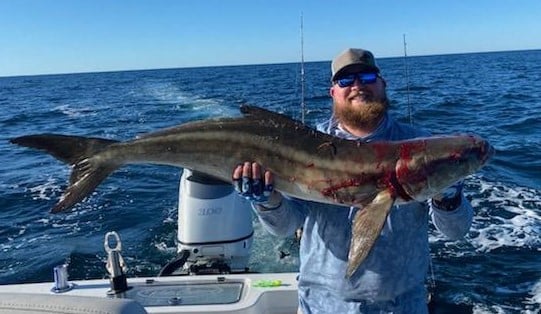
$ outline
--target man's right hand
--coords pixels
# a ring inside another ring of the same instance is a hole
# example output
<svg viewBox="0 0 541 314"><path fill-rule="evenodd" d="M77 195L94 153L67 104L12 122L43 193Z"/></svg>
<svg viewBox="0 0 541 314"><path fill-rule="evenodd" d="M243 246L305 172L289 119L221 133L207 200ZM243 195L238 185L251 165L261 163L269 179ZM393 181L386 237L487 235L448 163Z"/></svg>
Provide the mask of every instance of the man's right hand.
<svg viewBox="0 0 541 314"><path fill-rule="evenodd" d="M243 164L239 164L233 171L232 177L234 186L237 192L243 197L258 205L260 205L265 209L273 209L280 206L282 198L281 194L274 190L273 184L274 182L273 176L270 171L262 169L261 165L255 162L244 162Z"/></svg>

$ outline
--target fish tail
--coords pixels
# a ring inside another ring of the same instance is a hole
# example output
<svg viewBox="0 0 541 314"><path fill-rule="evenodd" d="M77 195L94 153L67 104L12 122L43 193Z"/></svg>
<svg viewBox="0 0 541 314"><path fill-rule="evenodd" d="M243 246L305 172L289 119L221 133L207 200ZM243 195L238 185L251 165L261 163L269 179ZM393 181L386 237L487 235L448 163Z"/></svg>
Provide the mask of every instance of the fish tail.
<svg viewBox="0 0 541 314"><path fill-rule="evenodd" d="M40 134L19 137L10 140L11 143L26 147L38 149L45 151L59 160L72 166L72 172L70 176L69 186L64 192L59 202L51 210L52 213L57 213L65 211L87 196L106 178L115 170L120 166L117 164L109 163L104 160L93 158L92 157L118 141L105 139L76 136L70 136L54 134Z"/></svg>

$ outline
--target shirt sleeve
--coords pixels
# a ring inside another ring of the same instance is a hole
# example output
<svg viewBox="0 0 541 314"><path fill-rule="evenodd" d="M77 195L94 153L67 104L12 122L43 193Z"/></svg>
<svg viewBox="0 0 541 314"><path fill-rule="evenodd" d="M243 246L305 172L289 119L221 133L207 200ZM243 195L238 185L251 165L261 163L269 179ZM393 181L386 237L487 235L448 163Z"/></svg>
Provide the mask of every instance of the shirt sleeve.
<svg viewBox="0 0 541 314"><path fill-rule="evenodd" d="M284 196L281 205L274 209L266 210L258 205L252 204L252 207L263 227L273 235L284 237L293 235L298 228L302 226L305 220L307 213L305 206L305 202Z"/></svg>
<svg viewBox="0 0 541 314"><path fill-rule="evenodd" d="M434 206L431 201L428 202L430 207L430 212L432 220L437 229L452 240L457 240L463 238L468 232L472 224L473 216L473 209L470 203L462 193L461 198L461 203L456 209L449 211L439 209Z"/></svg>

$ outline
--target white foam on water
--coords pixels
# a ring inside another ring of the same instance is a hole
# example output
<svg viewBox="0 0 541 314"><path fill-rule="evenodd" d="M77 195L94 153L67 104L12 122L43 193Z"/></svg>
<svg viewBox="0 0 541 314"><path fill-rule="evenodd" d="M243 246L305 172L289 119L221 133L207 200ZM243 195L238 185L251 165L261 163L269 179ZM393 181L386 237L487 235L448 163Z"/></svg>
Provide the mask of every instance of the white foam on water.
<svg viewBox="0 0 541 314"><path fill-rule="evenodd" d="M154 247L159 251L163 253L172 254L173 254L177 251L177 247L172 247L168 246L168 244L162 241L154 243L153 242Z"/></svg>
<svg viewBox="0 0 541 314"><path fill-rule="evenodd" d="M475 304L473 307L473 313L476 314L506 314L511 312L515 313L519 309L513 308L508 308L501 306L489 306L481 304Z"/></svg>
<svg viewBox="0 0 541 314"><path fill-rule="evenodd" d="M471 199L471 204L474 209L474 216L471 230L465 238L466 243L473 247L476 252L486 253L502 247L529 248L541 250L541 216L539 212L541 205L541 195L540 191L527 187L513 186L499 182L490 182L480 177L473 176L466 181L467 186L466 193ZM438 232L431 232L430 242L446 241L446 247L460 247L460 250L453 250L455 255L459 255L464 248L464 240L448 242L446 238Z"/></svg>
<svg viewBox="0 0 541 314"><path fill-rule="evenodd" d="M151 83L147 83L142 90L142 96L149 96L158 101L168 103L174 104L179 103L183 103L187 99L189 94L183 90L178 86L170 82L153 82Z"/></svg>
<svg viewBox="0 0 541 314"><path fill-rule="evenodd" d="M444 235L432 229L430 235L431 245L443 245L438 248L438 254L455 257L470 256L479 256L492 252L497 255L502 249L506 252L526 252L516 254L527 254L532 251L541 251L541 195L540 191L533 188L500 182L494 182L478 176L472 176L467 179L465 192L474 209L474 215L471 230L463 240L449 241ZM486 304L474 302L474 313L538 313L541 308L541 278L525 278L517 283L513 282L507 285L502 282L491 288L497 295L508 296L523 294L531 297L520 297L514 305L493 304L493 299ZM508 270L504 269L499 270L490 269L490 265L480 265L475 269L481 276L490 276L496 271L501 271L503 277ZM490 299L493 297L480 295L478 299Z"/></svg>
<svg viewBox="0 0 541 314"><path fill-rule="evenodd" d="M538 281L534 284L529 292L530 297L526 299L524 303L528 306L532 308L531 310L529 309L523 313L529 313L527 314L534 313L539 313L541 309L541 277Z"/></svg>
<svg viewBox="0 0 541 314"><path fill-rule="evenodd" d="M478 232L469 235L469 242L480 252L488 252L503 247L524 247L537 249L541 249L541 237L539 237L541 230L541 217L538 212L541 201L540 192L531 188L505 185L500 183L491 183L480 181L480 193L487 196L486 198L488 202L482 202L478 199L472 199L472 206L477 209L472 228ZM489 206L483 205L487 203Z"/></svg>
<svg viewBox="0 0 541 314"><path fill-rule="evenodd" d="M58 183L58 179L52 176L47 177L45 182L36 186L31 187L27 189L31 194L33 200L50 200L58 195L62 192L61 187Z"/></svg>
<svg viewBox="0 0 541 314"><path fill-rule="evenodd" d="M223 99L205 97L205 96L194 94L184 90L179 86L170 82L159 82L145 85L145 92L150 96L162 103L172 104L174 111L195 112L198 117L215 116L231 116L237 114L238 110L226 104Z"/></svg>
<svg viewBox="0 0 541 314"><path fill-rule="evenodd" d="M89 107L76 108L68 104L64 104L53 108L54 111L58 111L65 115L69 117L76 117L93 116L97 115L97 112L93 109Z"/></svg>

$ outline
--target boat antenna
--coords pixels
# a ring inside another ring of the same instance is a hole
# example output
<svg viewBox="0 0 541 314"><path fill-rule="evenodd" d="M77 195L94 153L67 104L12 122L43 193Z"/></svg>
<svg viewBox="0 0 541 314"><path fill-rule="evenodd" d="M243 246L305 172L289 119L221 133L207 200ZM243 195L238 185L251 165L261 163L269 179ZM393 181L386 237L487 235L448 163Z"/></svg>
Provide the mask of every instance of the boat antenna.
<svg viewBox="0 0 541 314"><path fill-rule="evenodd" d="M409 75L407 55L406 40L406 36L407 35L403 34L404 57L404 68L406 81L406 85L407 91L406 90L407 95L408 113L410 125L414 125L413 118L413 113L412 106L410 100L410 88Z"/></svg>
<svg viewBox="0 0 541 314"><path fill-rule="evenodd" d="M304 48L303 27L303 14L301 10L300 22L301 52L301 71L300 76L301 74L301 121L304 125L305 121L305 114L306 110L305 97L305 80L304 59Z"/></svg>

